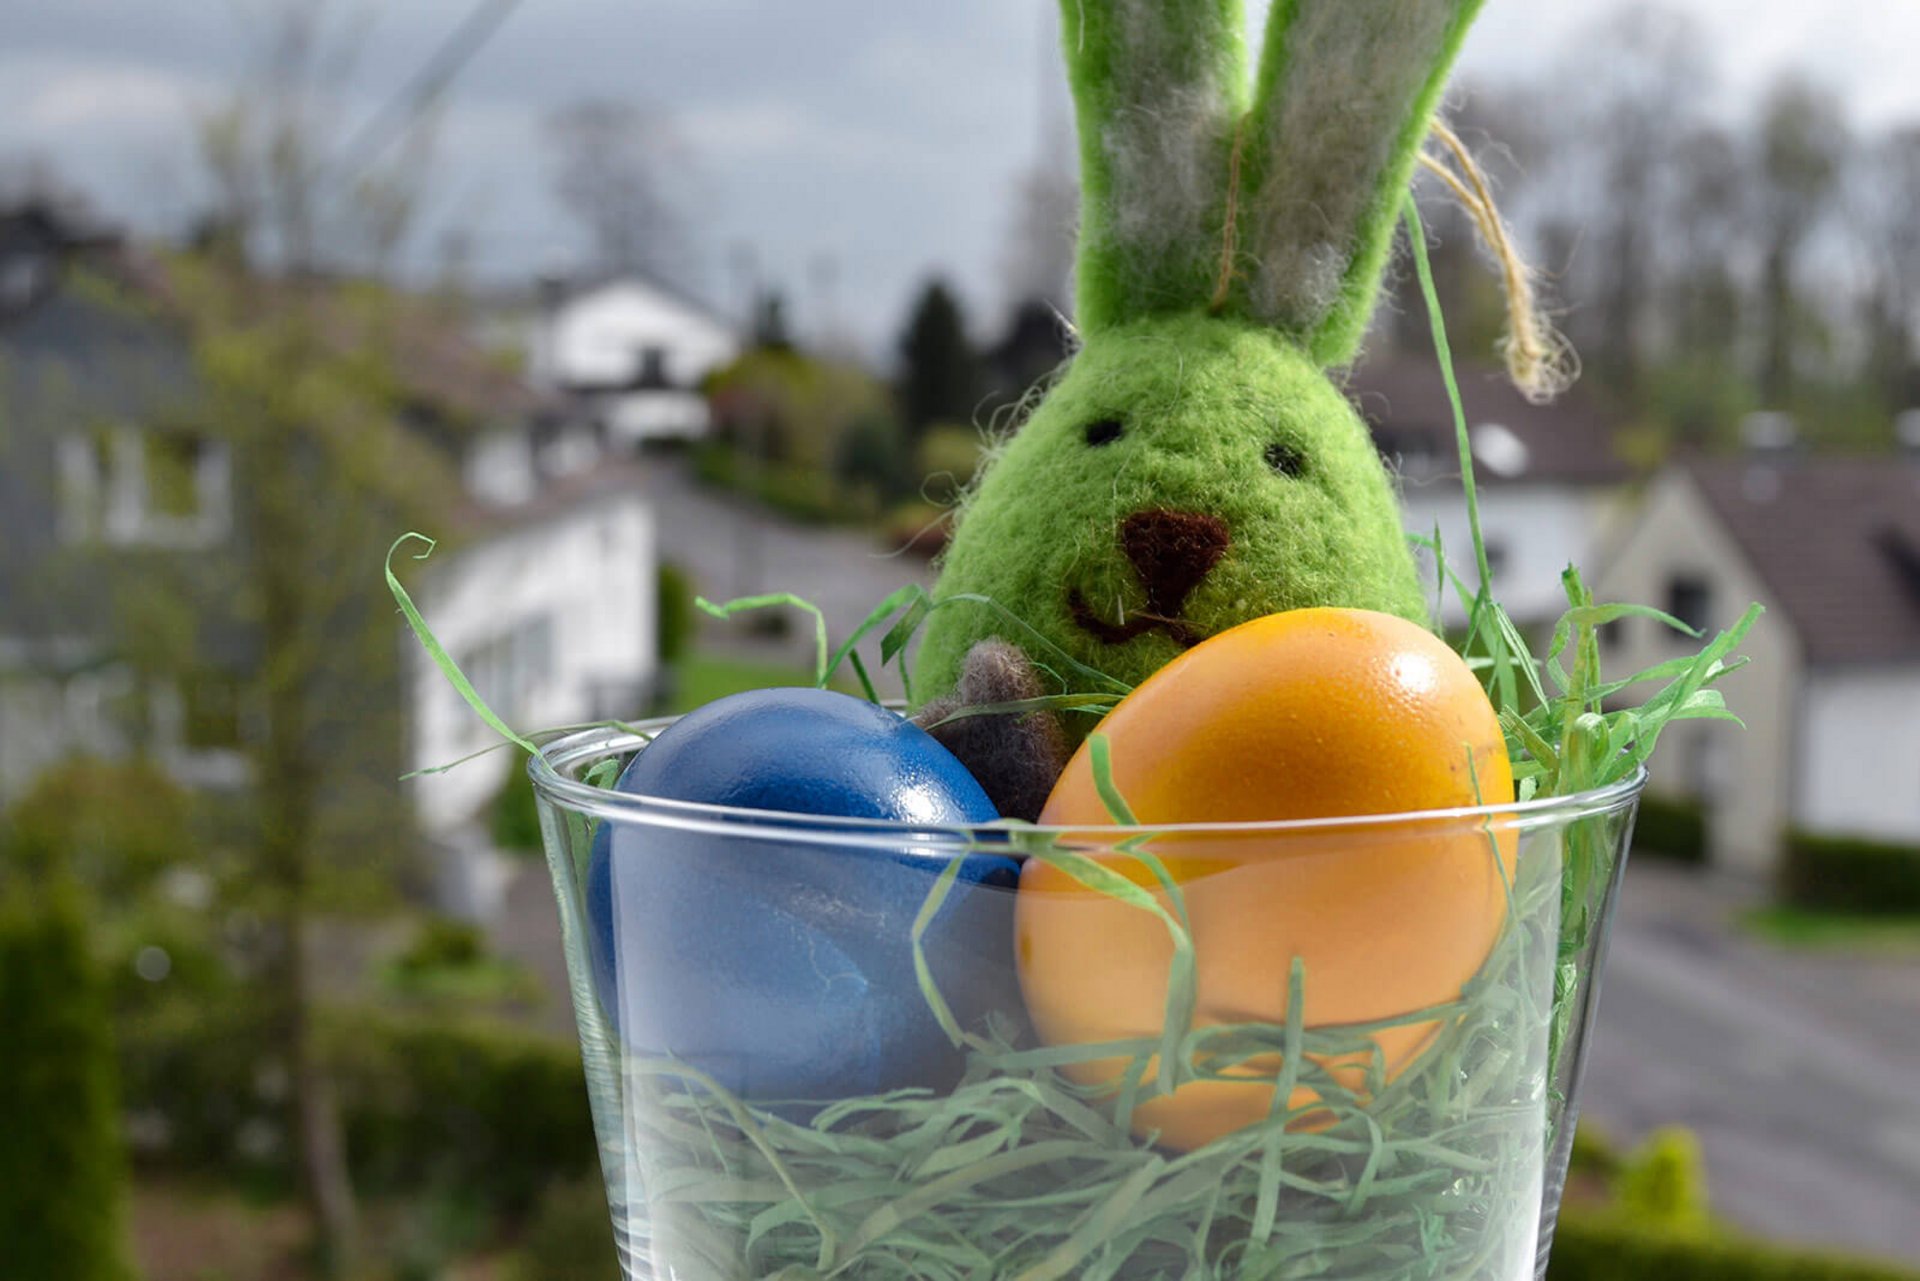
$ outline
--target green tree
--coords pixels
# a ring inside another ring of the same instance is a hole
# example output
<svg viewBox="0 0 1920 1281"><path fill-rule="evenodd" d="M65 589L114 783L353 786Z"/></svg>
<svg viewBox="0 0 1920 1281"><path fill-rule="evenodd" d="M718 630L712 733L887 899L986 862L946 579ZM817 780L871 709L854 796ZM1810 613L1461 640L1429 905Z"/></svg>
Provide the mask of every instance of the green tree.
<svg viewBox="0 0 1920 1281"><path fill-rule="evenodd" d="M306 942L315 913L365 885L391 885L411 845L409 813L392 781L400 772L399 667L391 615L368 589L368 566L377 566L395 528L436 526L455 489L448 458L403 423L403 393L388 355L406 321L391 298L376 289L347 294L259 280L216 263L179 263L175 287L186 308L201 395L201 423L231 458L233 509L228 553L201 598L183 597L179 606L240 625L252 641L253 659L242 675L244 701L259 710L258 729L244 744L253 784L248 799L253 859L246 891L276 939L261 968L265 1031L292 1078L290 1122L303 1188L321 1238L323 1265L338 1276L354 1269L357 1218L331 1074L314 1035L315 983Z"/></svg>
<svg viewBox="0 0 1920 1281"><path fill-rule="evenodd" d="M790 351L794 346L787 318L785 297L780 290L771 289L762 293L755 301L752 332L752 345L757 348L779 351Z"/></svg>
<svg viewBox="0 0 1920 1281"><path fill-rule="evenodd" d="M333 1079L315 1034L315 985L307 942L313 915L357 883L361 894L391 886L410 839L409 814L395 787L402 734L394 624L367 581L396 528L435 526L456 488L444 447L401 425L423 420L455 441L461 429L401 381L409 349L426 361L402 306L380 285L328 286L324 268L357 264L377 281L412 225L438 85L389 131L343 144L334 105L351 60L352 32L334 32L323 6L273 0L250 86L204 120L200 148L215 193L213 253L175 263L168 289L173 317L191 341L195 423L230 460L232 512L224 556L203 558L195 591L149 595L150 614L180 609L195 621L185 632L226 624L247 637L251 658L237 678L257 729L242 742L252 778L247 803L253 858L245 888L273 940L259 967L260 1028L291 1079L288 1122L323 1273L343 1277L357 1270L358 1219ZM122 609L122 635L138 650L148 629Z"/></svg>
<svg viewBox="0 0 1920 1281"><path fill-rule="evenodd" d="M118 1124L114 1052L104 989L89 947L88 921L77 890L63 874L29 881L16 873L0 880L0 1024L8 1045L0 1057L0 1098L5 1098L8 1116L0 1135L0 1281L121 1281L129 1277L124 1224L126 1171Z"/></svg>
<svg viewBox="0 0 1920 1281"><path fill-rule="evenodd" d="M844 484L871 494L881 502L889 501L911 486L912 459L899 424L891 415L875 412L856 417L841 433L834 461L836 474Z"/></svg>
<svg viewBox="0 0 1920 1281"><path fill-rule="evenodd" d="M856 364L812 357L790 348L764 347L746 352L732 364L712 376L709 384L719 436L744 454L758 461L782 464L815 477L827 477L844 432L864 418L886 412L886 390Z"/></svg>
<svg viewBox="0 0 1920 1281"><path fill-rule="evenodd" d="M982 383L978 359L969 342L960 303L943 280L931 280L918 297L899 342L901 369L898 393L902 417L911 437L916 439L930 425L937 422L972 422Z"/></svg>

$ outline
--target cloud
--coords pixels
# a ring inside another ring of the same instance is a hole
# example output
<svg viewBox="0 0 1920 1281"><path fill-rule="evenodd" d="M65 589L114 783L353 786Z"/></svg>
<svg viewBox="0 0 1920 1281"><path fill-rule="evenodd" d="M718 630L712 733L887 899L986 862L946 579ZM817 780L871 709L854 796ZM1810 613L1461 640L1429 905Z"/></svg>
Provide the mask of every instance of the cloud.
<svg viewBox="0 0 1920 1281"><path fill-rule="evenodd" d="M157 128L173 128L188 120L195 103L204 102L214 89L208 82L167 69L130 62L29 57L0 60L0 102L12 104L4 113L9 133L41 137L84 131L103 133L151 133Z"/></svg>
<svg viewBox="0 0 1920 1281"><path fill-rule="evenodd" d="M766 100L708 105L680 113L675 116L675 129L696 152L748 157L792 146L817 134L819 128L790 103Z"/></svg>

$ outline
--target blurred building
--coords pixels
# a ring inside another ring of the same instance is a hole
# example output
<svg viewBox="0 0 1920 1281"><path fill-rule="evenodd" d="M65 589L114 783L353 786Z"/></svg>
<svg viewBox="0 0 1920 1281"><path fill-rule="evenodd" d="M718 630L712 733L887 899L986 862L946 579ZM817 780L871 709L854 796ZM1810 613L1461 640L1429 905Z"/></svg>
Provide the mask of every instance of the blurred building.
<svg viewBox="0 0 1920 1281"><path fill-rule="evenodd" d="M704 437L711 425L703 380L738 356L743 343L734 328L706 306L645 274L627 274L590 282L570 282L556 278L541 283L535 308L521 311L518 328L527 351L530 383L546 392L565 395L621 449L656 441Z"/></svg>
<svg viewBox="0 0 1920 1281"><path fill-rule="evenodd" d="M1603 599L1649 602L1702 630L1725 627L1756 600L1768 611L1742 648L1751 663L1722 682L1727 702L1746 724L1744 733L1711 721L1669 726L1653 762L1652 790L1699 801L1707 817L1711 860L1718 866L1771 873L1787 829L1920 844L1920 439L1910 440L1899 456L1813 457L1796 451L1784 423L1749 422L1746 456L1681 462L1661 473L1605 558L1596 593ZM1646 618L1619 620L1602 631L1605 661L1611 670L1631 672L1692 653L1700 643Z"/></svg>
<svg viewBox="0 0 1920 1281"><path fill-rule="evenodd" d="M1569 564L1592 570L1606 530L1626 502L1633 469L1618 455L1616 423L1594 400L1575 388L1546 406L1528 402L1497 368L1463 362L1456 369L1468 422L1487 557L1498 598L1518 623L1533 631L1549 626L1568 608L1560 577ZM1450 568L1472 592L1479 586L1462 487L1454 417L1445 387L1430 355L1416 356L1387 348L1370 356L1351 373L1346 391L1372 429L1377 448L1398 474L1405 525L1410 534L1439 539ZM1451 588L1442 597L1443 616L1450 625L1464 625L1467 613ZM1421 555L1427 582L1434 582L1432 557Z"/></svg>
<svg viewBox="0 0 1920 1281"><path fill-rule="evenodd" d="M244 490L220 437L195 424L198 385L193 340L179 313L159 304L163 277L140 254L68 210L41 202L0 211L0 807L56 760L143 751L191 786L241 790L250 779L248 673L262 660L243 609L199 612L190 606L166 666L136 673L128 651L126 583L172 593L178 584L229 584L219 567L244 551L236 542ZM656 671L653 526L631 465L607 457L600 434L564 399L530 389L431 311L402 301L378 336L400 388L389 430L406 438L394 456L419 460L421 481L450 491L448 551L407 574L442 641L509 723L528 728L635 714L645 707ZM371 702L400 716L343 727L341 749L365 757L386 795L399 797L402 772L451 762L492 737L407 635L372 562L356 609L392 615L396 687L374 691ZM502 752L411 791L412 821L430 839L467 831L513 763ZM351 344L370 340L323 309L325 340ZM341 688L384 678L341 656ZM99 565L137 569L111 588Z"/></svg>

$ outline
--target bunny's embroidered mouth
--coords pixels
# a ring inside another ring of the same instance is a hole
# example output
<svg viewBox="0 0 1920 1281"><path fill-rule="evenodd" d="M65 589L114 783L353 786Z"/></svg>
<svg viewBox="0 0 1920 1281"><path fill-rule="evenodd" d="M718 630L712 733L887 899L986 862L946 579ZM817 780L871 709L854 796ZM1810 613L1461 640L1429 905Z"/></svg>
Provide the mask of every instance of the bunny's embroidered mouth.
<svg viewBox="0 0 1920 1281"><path fill-rule="evenodd" d="M1121 523L1120 544L1147 596L1144 607L1114 624L1096 614L1077 586L1070 592L1069 607L1076 624L1105 644L1119 644L1158 629L1184 648L1190 648L1206 637L1181 615L1188 595L1205 579L1232 543L1227 523L1216 517L1199 513L1155 509L1131 514Z"/></svg>
<svg viewBox="0 0 1920 1281"><path fill-rule="evenodd" d="M1182 648L1192 648L1206 636L1185 619L1144 612L1136 612L1126 616L1123 622L1116 624L1100 617L1088 603L1079 589L1075 588L1070 592L1069 605L1073 619L1081 628L1105 644L1117 645L1156 630L1162 631Z"/></svg>

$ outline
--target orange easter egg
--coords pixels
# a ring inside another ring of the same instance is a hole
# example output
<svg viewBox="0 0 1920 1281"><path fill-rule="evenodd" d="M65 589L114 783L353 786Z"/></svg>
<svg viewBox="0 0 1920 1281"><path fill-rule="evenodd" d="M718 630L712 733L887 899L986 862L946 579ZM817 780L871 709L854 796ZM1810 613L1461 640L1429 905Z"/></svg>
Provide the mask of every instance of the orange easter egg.
<svg viewBox="0 0 1920 1281"><path fill-rule="evenodd" d="M1258 618L1203 641L1156 673L1113 709L1096 730L1109 744L1112 780L1142 826L1342 818L1509 803L1513 798L1511 766L1497 717L1473 672L1443 641L1404 619L1364 610L1315 607ZM1414 822L1333 824L1303 832L1172 832L1149 842L1183 892L1198 978L1195 1025L1285 1022L1292 960L1304 963L1302 1021L1311 1027L1389 1019L1454 999L1484 962L1504 921L1515 837L1476 820L1425 819ZM1016 951L1022 988L1035 1028L1048 1044L1068 1045L1159 1035L1174 944L1161 920L1035 857L1025 864L1016 901ZM1190 1149L1269 1116L1272 1084L1193 1080L1139 1104L1132 1124L1170 1146ZM1057 784L1039 820L1043 825L1095 829L1113 822L1095 787L1090 746L1082 745ZM1439 1031L1430 1021L1373 1034L1388 1079L1412 1062ZM1169 897L1138 858L1091 834L1078 848L1170 905ZM1127 1064L1110 1058L1066 1069L1085 1084L1113 1083ZM1324 1065L1349 1090L1361 1089L1367 1055ZM1272 1076L1272 1056L1227 1071ZM1317 1093L1300 1086L1287 1102L1295 1109L1314 1104Z"/></svg>

